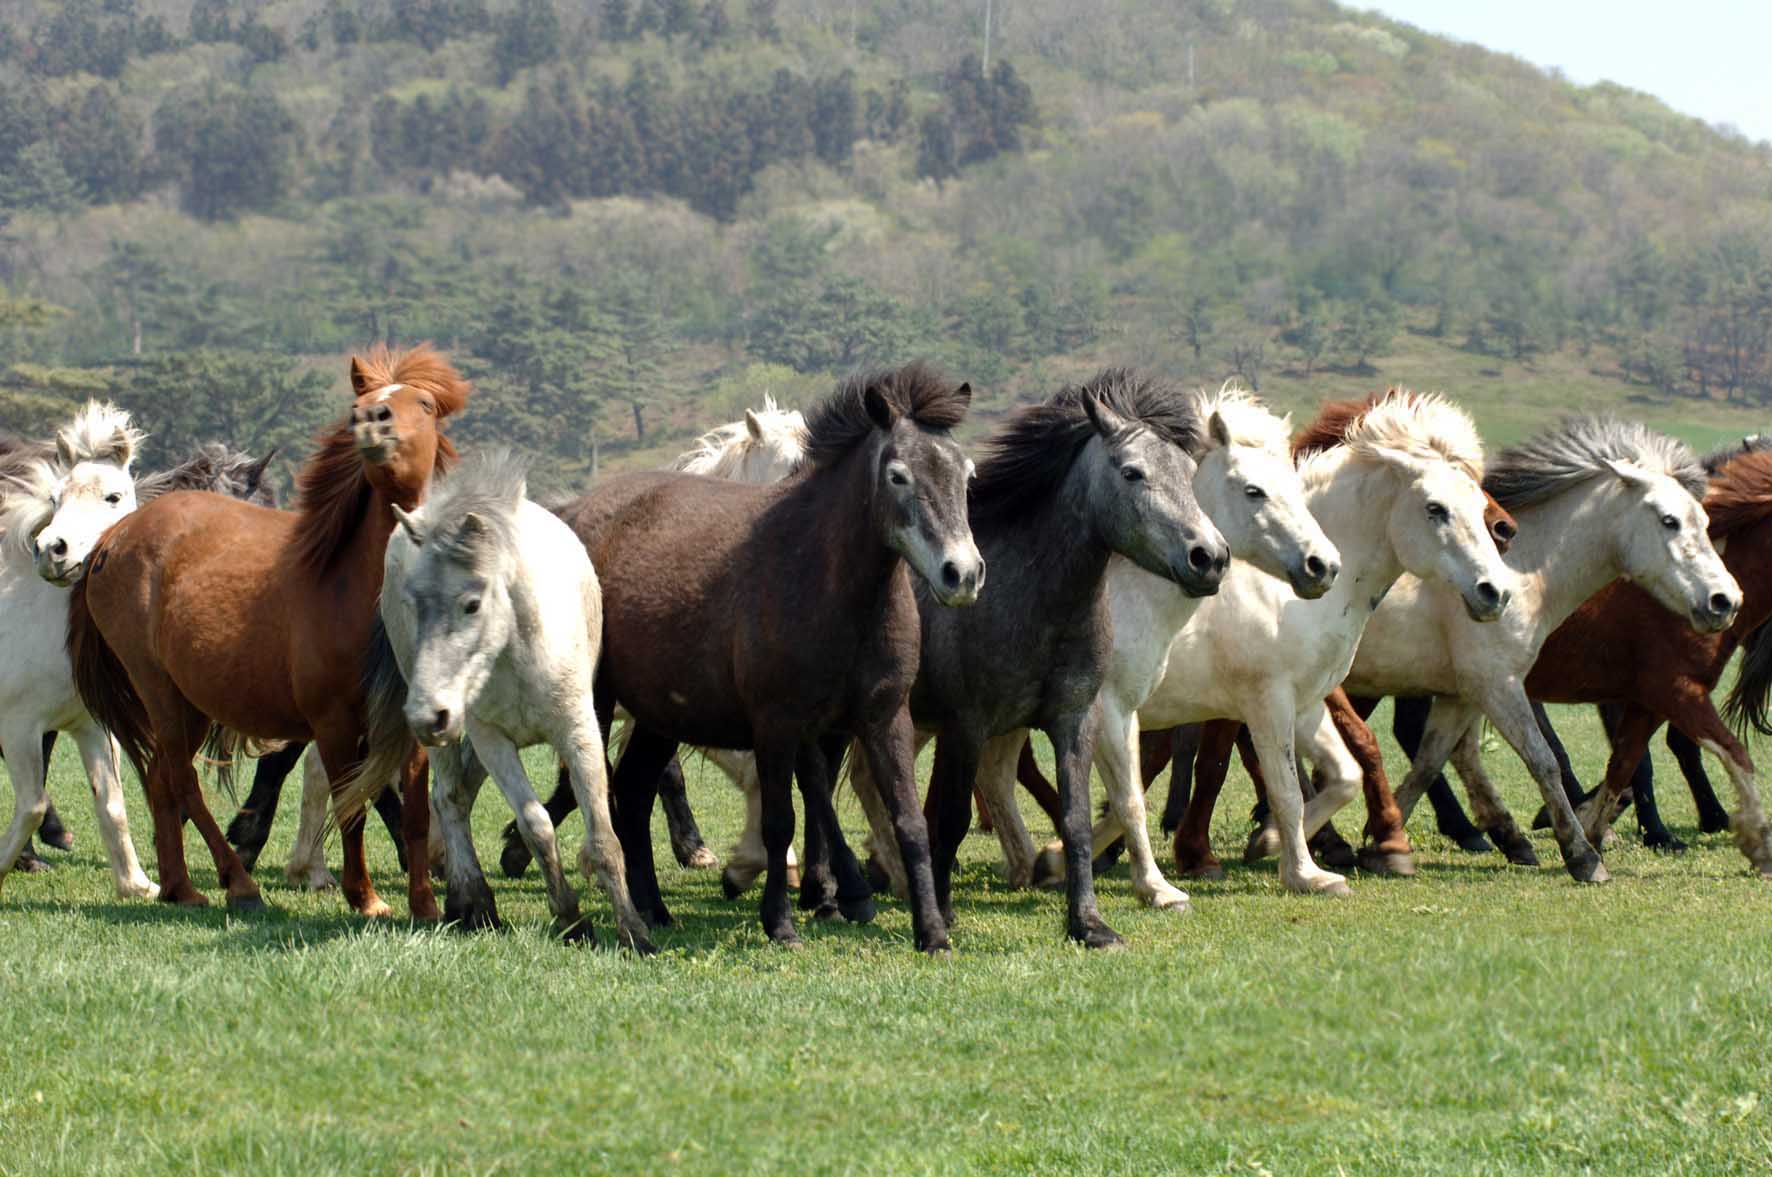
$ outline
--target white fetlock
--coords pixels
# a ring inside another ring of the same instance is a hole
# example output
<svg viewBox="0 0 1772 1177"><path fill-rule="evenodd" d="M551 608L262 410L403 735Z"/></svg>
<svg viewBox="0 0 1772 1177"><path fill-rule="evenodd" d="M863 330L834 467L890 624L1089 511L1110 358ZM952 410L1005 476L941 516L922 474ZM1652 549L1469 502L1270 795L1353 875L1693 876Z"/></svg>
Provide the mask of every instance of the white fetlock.
<svg viewBox="0 0 1772 1177"><path fill-rule="evenodd" d="M1282 878L1283 883L1288 889L1301 894L1315 894L1341 896L1347 896L1351 893L1344 877L1334 872L1318 870L1303 872L1293 878Z"/></svg>
<svg viewBox="0 0 1772 1177"><path fill-rule="evenodd" d="M140 899L153 900L158 898L159 887L144 876L138 879L131 879L117 884L117 892L120 899Z"/></svg>
<svg viewBox="0 0 1772 1177"><path fill-rule="evenodd" d="M324 865L319 863L305 866L292 863L286 871L286 876L292 885L315 891L323 891L335 888L337 884L335 877Z"/></svg>
<svg viewBox="0 0 1772 1177"><path fill-rule="evenodd" d="M1184 913L1191 909L1191 900L1187 893L1164 882L1151 889L1140 892L1139 897L1146 905L1156 910Z"/></svg>

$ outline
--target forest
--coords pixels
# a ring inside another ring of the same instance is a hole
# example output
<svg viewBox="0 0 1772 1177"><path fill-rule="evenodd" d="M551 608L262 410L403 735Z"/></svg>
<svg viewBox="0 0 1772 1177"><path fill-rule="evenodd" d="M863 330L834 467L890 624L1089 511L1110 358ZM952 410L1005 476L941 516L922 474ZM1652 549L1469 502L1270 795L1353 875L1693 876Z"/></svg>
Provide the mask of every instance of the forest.
<svg viewBox="0 0 1772 1177"><path fill-rule="evenodd" d="M1234 378L1286 400L1359 392L1448 360L1524 397L1551 366L1580 383L1582 401L1758 408L1772 402L1772 149L1612 84L1584 87L1526 63L1320 0L1005 0L984 3L834 0L13 0L0 25L0 426L40 432L76 398L102 394L130 407L151 432L150 460L169 461L210 436L295 459L341 404L345 354L371 342L432 340L453 351L482 391L460 431L532 451L544 487L582 483L598 465L654 464L765 393L801 404L852 367L928 355L980 386L985 416L1111 362L1147 365L1194 384Z"/></svg>

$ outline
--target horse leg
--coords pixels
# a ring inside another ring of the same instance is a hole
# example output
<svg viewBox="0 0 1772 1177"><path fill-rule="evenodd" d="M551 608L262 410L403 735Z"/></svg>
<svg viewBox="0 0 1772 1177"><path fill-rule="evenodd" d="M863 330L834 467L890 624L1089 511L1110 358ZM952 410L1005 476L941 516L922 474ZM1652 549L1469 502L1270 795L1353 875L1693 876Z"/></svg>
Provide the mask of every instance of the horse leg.
<svg viewBox="0 0 1772 1177"><path fill-rule="evenodd" d="M1182 822L1191 797L1193 769L1201 741L1203 724L1188 724L1170 730L1169 756L1172 764L1169 790L1160 820L1160 831L1166 835L1173 835ZM1150 760L1143 760L1143 767L1147 786L1155 775L1150 769ZM1143 751L1149 755L1148 741L1163 733L1145 733Z"/></svg>
<svg viewBox="0 0 1772 1177"><path fill-rule="evenodd" d="M45 786L46 770L41 754L41 732L35 724L20 723L0 733L0 752L4 753L15 790L15 807L13 817L0 844L0 884L12 869L40 824L48 802Z"/></svg>
<svg viewBox="0 0 1772 1177"><path fill-rule="evenodd" d="M1702 684L1688 680L1678 680L1668 686L1672 695L1667 710L1670 719L1703 748L1719 759L1736 789L1737 806L1731 822L1737 846L1762 878L1772 878L1772 834L1757 791L1754 766L1746 748L1717 714L1708 692Z"/></svg>
<svg viewBox="0 0 1772 1177"><path fill-rule="evenodd" d="M786 850L793 838L795 819L792 801L793 769L800 750L799 741L787 734L771 736L758 733L756 752L762 804L761 831L769 862L758 912L764 931L771 941L784 947L799 948L802 943L795 926L786 886ZM806 857L810 866L812 852L810 846ZM808 885L803 871L802 890ZM633 740L642 733L636 727ZM631 738L629 753L633 750Z"/></svg>
<svg viewBox="0 0 1772 1177"><path fill-rule="evenodd" d="M951 948L947 927L936 902L929 830L917 798L915 778L916 734L907 705L902 705L894 712L865 723L859 733L862 749L882 804L888 812L905 874L917 949L932 954L946 954Z"/></svg>
<svg viewBox="0 0 1772 1177"><path fill-rule="evenodd" d="M1173 850L1178 870L1183 877L1222 879L1225 871L1210 849L1210 829L1213 812L1227 775L1231 755L1242 723L1236 720L1214 720L1201 726L1193 768L1193 787L1181 822L1175 830Z"/></svg>
<svg viewBox="0 0 1772 1177"><path fill-rule="evenodd" d="M864 754L853 758L850 776L850 785L869 822L870 871L877 877L877 890L890 890L903 901L910 898L908 877L895 830L895 812L882 793L874 776L871 759ZM760 848L760 790L747 796L754 798L755 821L748 809L745 836L730 858L736 862L741 849L748 858L754 823L756 831L755 845ZM803 874L801 890L805 893L807 876ZM807 865L810 870L811 848L809 844ZM1003 836L1003 827L999 825L999 839Z"/></svg>
<svg viewBox="0 0 1772 1177"><path fill-rule="evenodd" d="M63 824L51 799L45 809L43 820L36 832L37 841L43 846L63 851L71 851L74 847L73 839ZM41 750L46 772L51 762L58 733L54 728L43 732Z"/></svg>
<svg viewBox="0 0 1772 1177"><path fill-rule="evenodd" d="M88 721L73 732L92 790L97 821L112 871L118 895L122 898L155 898L159 890L142 869L129 834L126 809L120 771L121 755L114 740L94 723Z"/></svg>
<svg viewBox="0 0 1772 1177"><path fill-rule="evenodd" d="M977 764L982 743L955 728L942 731L937 738L934 762L924 808L930 839L935 897L943 920L951 930L955 923L952 901L952 874L958 851L967 833L971 787L977 778Z"/></svg>
<svg viewBox="0 0 1772 1177"><path fill-rule="evenodd" d="M1488 830L1511 864L1536 867L1538 859L1527 837L1521 832L1501 798L1499 792L1484 766L1481 753L1481 722L1472 722L1453 748L1450 760L1469 793L1474 813L1482 828Z"/></svg>
<svg viewBox="0 0 1772 1177"><path fill-rule="evenodd" d="M1435 812L1437 832L1467 853L1487 853L1495 849L1481 829L1467 816L1442 772L1437 772L1428 784L1426 794ZM1393 699L1392 735L1412 764L1418 754L1434 699L1429 696L1400 696ZM1379 700L1366 700L1368 716ZM1405 823L1409 812L1406 808L1404 815Z"/></svg>
<svg viewBox="0 0 1772 1177"><path fill-rule="evenodd" d="M814 816L811 809L807 808L803 839L804 845L802 880L798 904L801 910L814 912L816 918L833 918L838 914L836 902L836 885L831 866L830 850L824 827ZM806 755L803 749L799 757Z"/></svg>
<svg viewBox="0 0 1772 1177"><path fill-rule="evenodd" d="M1680 853L1688 847L1668 829L1660 814L1654 788L1652 757L1646 754L1646 736L1644 753L1634 765L1628 791L1620 801L1618 811L1608 813L1606 820L1607 828L1616 821L1623 808L1634 804L1640 833L1646 846L1663 852ZM1620 704L1601 704L1598 709L1609 741L1613 740L1622 720L1624 707ZM1564 772L1571 772L1565 764Z"/></svg>
<svg viewBox="0 0 1772 1177"><path fill-rule="evenodd" d="M869 923L875 918L876 910L872 890L842 832L831 796L832 765L840 762L848 737L841 732L816 742L802 744L796 764L796 776L805 805L808 839L815 828L821 830L826 851L827 869L834 878L834 902L836 911L851 923Z"/></svg>
<svg viewBox="0 0 1772 1177"><path fill-rule="evenodd" d="M337 882L324 863L324 836L331 791L327 772L316 746L308 745L308 751L301 757L302 777L298 829L285 874L291 884L313 890L325 890L337 886ZM273 806L277 797L272 793L271 799ZM294 745L299 751L302 745Z"/></svg>
<svg viewBox="0 0 1772 1177"><path fill-rule="evenodd" d="M1364 843L1355 856L1360 869L1376 874L1409 877L1415 874L1413 851L1384 767L1382 752L1374 734L1356 705L1339 688L1325 699L1326 710L1340 738L1341 746L1352 758L1358 770L1367 813Z"/></svg>
<svg viewBox="0 0 1772 1177"><path fill-rule="evenodd" d="M979 832L994 832L994 819L982 790L974 789L974 803L977 815L976 820L976 827Z"/></svg>
<svg viewBox="0 0 1772 1177"><path fill-rule="evenodd" d="M517 821L513 819L504 826L501 832L502 848L499 867L506 878L515 879L523 877L533 858L528 845L519 830ZM557 828L577 806L568 767L563 760L556 760L556 784L544 806L553 825Z"/></svg>
<svg viewBox="0 0 1772 1177"><path fill-rule="evenodd" d="M415 748L402 769L401 779L400 831L406 851L401 860L406 869L410 918L415 921L435 923L441 919L429 873L429 834L431 811L429 800L429 771L427 755L422 748Z"/></svg>
<svg viewBox="0 0 1772 1177"><path fill-rule="evenodd" d="M201 745L209 724L205 717L187 704L182 733L187 742L181 759L167 758L166 775L185 817L194 825L210 852L218 873L218 879L226 892L228 908L237 911L259 911L265 907L257 884L227 840L204 800L200 782L190 759ZM183 828L175 827L181 839Z"/></svg>
<svg viewBox="0 0 1772 1177"><path fill-rule="evenodd" d="M660 779L658 790L663 806L674 856L681 867L691 869L712 869L719 866L718 860L706 846L687 797L686 783L679 760L674 757L667 765Z"/></svg>
<svg viewBox="0 0 1772 1177"><path fill-rule="evenodd" d="M1635 704L1628 704L1619 708L1605 725L1611 748L1604 777L1598 787L1583 802L1577 810L1577 817L1590 841L1597 844L1607 831L1618 800L1629 791L1636 767L1642 762L1649 740L1664 720L1648 708Z"/></svg>
<svg viewBox="0 0 1772 1177"><path fill-rule="evenodd" d="M1266 776L1268 802L1279 837L1279 871L1283 886L1296 893L1344 895L1349 891L1344 877L1316 866L1309 853L1304 830L1304 803L1297 769L1296 730L1315 731L1323 722L1323 706L1320 700L1299 713L1282 692L1276 692L1243 716Z"/></svg>
<svg viewBox="0 0 1772 1177"><path fill-rule="evenodd" d="M285 778L300 759L307 744L293 742L258 759L255 764L253 785L246 799L228 825L226 835L248 870L253 870L271 831Z"/></svg>
<svg viewBox="0 0 1772 1177"><path fill-rule="evenodd" d="M1707 834L1729 829L1729 816L1717 797L1706 772L1700 748L1695 742L1675 725L1670 724L1666 736L1666 745L1675 757L1691 792L1697 812L1700 831Z"/></svg>
<svg viewBox="0 0 1772 1177"><path fill-rule="evenodd" d="M566 878L559 855L554 826L531 785L517 748L503 733L469 720L466 732L476 755L497 785L515 815L519 831L541 869L555 933L568 940L594 940L588 920L582 919L577 891ZM487 887L476 861L472 868L477 889ZM455 890L453 877L449 891L452 898Z"/></svg>
<svg viewBox="0 0 1772 1177"><path fill-rule="evenodd" d="M1173 763L1178 763L1175 759L1176 729L1154 732L1140 732L1138 762L1143 792L1148 793L1158 776ZM1097 878L1115 865L1125 848L1125 839L1121 838L1111 843L1097 856L1093 868ZM1104 813L1111 807L1108 803L1104 803ZM1172 796L1174 775L1172 772Z"/></svg>
<svg viewBox="0 0 1772 1177"><path fill-rule="evenodd" d="M342 861L340 886L350 908L366 918L379 918L391 914L391 907L378 896L369 874L364 849L365 813L358 812L340 821ZM358 734L353 723L346 722L316 732L315 743L328 779L329 790L335 798L341 786L358 759Z"/></svg>
<svg viewBox="0 0 1772 1177"><path fill-rule="evenodd" d="M1126 831L1119 811L1110 801L1093 827L1091 839L1094 861L1100 865L1091 869L1105 869L1112 865L1122 846ZM1066 858L1061 839L1055 839L1043 851L1035 866L1035 883L1041 886L1056 886L1058 881L1064 878L1063 863ZM1141 739L1137 758L1142 776L1136 784L1141 794L1138 808L1143 809L1143 795L1163 766L1162 754L1149 755ZM1055 816L1055 830L1061 824Z"/></svg>
<svg viewBox="0 0 1772 1177"><path fill-rule="evenodd" d="M1099 716L1094 759L1108 790L1110 808L1119 821L1130 857L1133 891L1146 906L1183 913L1190 908L1189 896L1166 880L1157 866L1149 839L1142 774L1142 751L1137 714L1104 693L1097 702Z"/></svg>
<svg viewBox="0 0 1772 1177"><path fill-rule="evenodd" d="M1089 948L1116 948L1124 945L1123 939L1100 917L1091 869L1096 850L1091 836L1089 790L1095 738L1096 708L1091 705L1074 712L1060 714L1054 723L1045 728L1053 746L1063 817L1059 830L1064 843L1067 893L1067 936ZM1131 787L1141 793L1140 782L1131 782Z"/></svg>
<svg viewBox="0 0 1772 1177"><path fill-rule="evenodd" d="M428 754L434 778L432 797L440 838L444 842L446 887L444 921L463 931L500 927L495 898L486 881L470 834L474 793L467 783L469 775L486 772L484 766L466 764L461 741L432 749Z"/></svg>
<svg viewBox="0 0 1772 1177"><path fill-rule="evenodd" d="M677 750L677 742L630 721L629 736L620 761L610 779L615 802L612 819L621 844L632 903L652 927L669 926L675 922L664 902L657 877L651 837L651 820L658 778Z"/></svg>
<svg viewBox="0 0 1772 1177"><path fill-rule="evenodd" d="M1062 819L1062 804L1058 793L1040 771L1030 740L1025 742L1017 762L1017 780L1034 799L1053 824L1055 831Z"/></svg>
<svg viewBox="0 0 1772 1177"><path fill-rule="evenodd" d="M1027 729L1016 729L986 741L980 752L977 782L978 793L987 800L994 816L994 829L1004 856L1006 876L1010 887L1018 889L1033 886L1037 850L1014 798L1018 764L1028 744Z"/></svg>
<svg viewBox="0 0 1772 1177"><path fill-rule="evenodd" d="M633 902L623 849L618 839L610 803L607 758L601 727L594 709L587 709L570 731L562 749L576 806L585 816L585 832L579 855L579 866L588 878L594 878L607 896L614 912L618 940L639 955L651 955L657 951L650 939L645 918ZM548 812L546 824L550 835L555 824Z"/></svg>
<svg viewBox="0 0 1772 1177"><path fill-rule="evenodd" d="M1578 882L1603 883L1610 878L1600 856L1577 821L1553 753L1538 726L1530 706L1518 682L1510 680L1486 686L1478 700L1482 710L1523 759L1538 786L1551 815L1553 826L1568 873Z"/></svg>
<svg viewBox="0 0 1772 1177"><path fill-rule="evenodd" d="M396 849L399 868L403 871L408 871L412 860L406 836L407 823L402 798L404 790L390 788L381 790L374 800L373 806ZM424 860L429 861L428 839L424 852Z"/></svg>
<svg viewBox="0 0 1772 1177"><path fill-rule="evenodd" d="M722 873L722 891L728 899L736 899L751 887L767 865L767 854L761 834L761 794L754 756L746 754L737 762L718 761L719 766L730 774L736 768L736 775L731 775L732 782L745 797L745 824L738 839L728 851ZM866 795L858 785L856 791L865 808L872 794L870 781ZM865 771L859 765L852 774L852 780L858 779ZM790 852L790 875L793 869Z"/></svg>

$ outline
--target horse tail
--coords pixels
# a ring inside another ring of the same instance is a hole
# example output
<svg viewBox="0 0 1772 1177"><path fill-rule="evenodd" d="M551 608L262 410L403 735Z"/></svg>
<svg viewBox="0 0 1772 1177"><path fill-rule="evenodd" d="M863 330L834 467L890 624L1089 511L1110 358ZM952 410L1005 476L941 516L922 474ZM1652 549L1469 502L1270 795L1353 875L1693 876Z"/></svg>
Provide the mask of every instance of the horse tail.
<svg viewBox="0 0 1772 1177"><path fill-rule="evenodd" d="M406 721L404 711L408 690L382 619L376 615L363 665L363 683L367 755L345 778L335 796L332 819L337 824L361 814L408 762L417 744Z"/></svg>
<svg viewBox="0 0 1772 1177"><path fill-rule="evenodd" d="M1762 624L1748 635L1742 644L1742 660L1737 679L1725 702L1724 714L1740 736L1745 738L1750 728L1761 734L1772 734L1772 716L1769 712L1769 699L1772 695L1772 624Z"/></svg>
<svg viewBox="0 0 1772 1177"><path fill-rule="evenodd" d="M88 712L114 736L139 777L145 784L147 754L153 741L152 728L145 704L135 689L125 667L104 638L90 612L86 597L88 578L83 577L74 584L70 594L66 647L78 695Z"/></svg>

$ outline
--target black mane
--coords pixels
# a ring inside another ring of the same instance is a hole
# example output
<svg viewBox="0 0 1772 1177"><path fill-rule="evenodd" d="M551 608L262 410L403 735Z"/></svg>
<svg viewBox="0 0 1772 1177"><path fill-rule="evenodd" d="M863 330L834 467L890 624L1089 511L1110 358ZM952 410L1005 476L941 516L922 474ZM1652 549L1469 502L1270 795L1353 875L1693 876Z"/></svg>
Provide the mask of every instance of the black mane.
<svg viewBox="0 0 1772 1177"><path fill-rule="evenodd" d="M953 384L934 368L920 361L895 369L884 369L847 377L831 395L813 407L806 415L809 437L806 447L806 461L816 468L833 465L877 427L865 409L864 396L872 388L902 415L929 429L950 430L962 422L970 402L969 386Z"/></svg>

